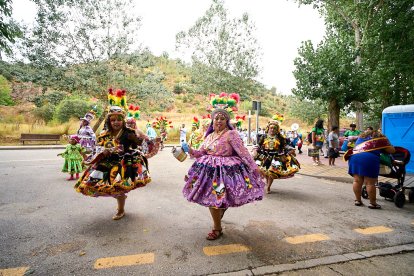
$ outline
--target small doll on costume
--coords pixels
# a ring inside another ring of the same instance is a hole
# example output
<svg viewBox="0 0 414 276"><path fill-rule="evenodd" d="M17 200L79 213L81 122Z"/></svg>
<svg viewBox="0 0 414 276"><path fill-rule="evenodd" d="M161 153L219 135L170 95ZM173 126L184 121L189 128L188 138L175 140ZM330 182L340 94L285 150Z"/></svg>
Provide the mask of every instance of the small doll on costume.
<svg viewBox="0 0 414 276"><path fill-rule="evenodd" d="M200 122L198 118L197 117L193 117L192 127L192 131L188 142L189 146L193 148L194 149L198 149L203 141L203 134L205 134L201 132L199 128L200 126Z"/></svg>
<svg viewBox="0 0 414 276"><path fill-rule="evenodd" d="M161 141L160 142L161 146L160 149L161 151L164 147L164 141L168 140L167 139L167 130L165 130L169 127L170 128L174 127L172 125L172 121L169 121L166 117L162 116L155 119L157 120L153 122L153 128L158 129L160 134Z"/></svg>
<svg viewBox="0 0 414 276"><path fill-rule="evenodd" d="M130 104L128 107L128 111L127 115L126 124L127 127L134 130L136 134L139 138L143 139L142 145L138 147L147 159L157 154L160 146L160 138L156 138L152 139L137 127L136 121L141 118L140 117L140 108L141 107Z"/></svg>
<svg viewBox="0 0 414 276"><path fill-rule="evenodd" d="M75 180L74 175L76 173L76 179L80 178L79 177L79 173L83 170L82 162L86 157L86 153L85 155L86 150L79 144L80 138L76 135L71 135L69 138L69 143L66 147L65 151L57 156L62 156L65 160L64 164L62 168L62 172L68 172L71 176L66 180Z"/></svg>

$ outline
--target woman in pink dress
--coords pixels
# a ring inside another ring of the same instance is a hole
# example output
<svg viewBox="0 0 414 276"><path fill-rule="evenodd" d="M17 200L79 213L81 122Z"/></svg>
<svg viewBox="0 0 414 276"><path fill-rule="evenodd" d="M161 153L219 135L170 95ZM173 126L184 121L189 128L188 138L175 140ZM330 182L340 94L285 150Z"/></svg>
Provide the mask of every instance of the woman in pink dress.
<svg viewBox="0 0 414 276"><path fill-rule="evenodd" d="M244 145L237 132L229 123L230 119L229 113L223 109L216 109L212 114L212 120L205 136L205 139L199 150L189 149L190 155L197 158L189 170L186 180L185 186L183 190L183 194L187 200L208 207L213 221L213 228L206 238L211 241L219 238L222 234L221 220L228 207L237 207L263 198L265 184L261 178L260 170Z"/></svg>

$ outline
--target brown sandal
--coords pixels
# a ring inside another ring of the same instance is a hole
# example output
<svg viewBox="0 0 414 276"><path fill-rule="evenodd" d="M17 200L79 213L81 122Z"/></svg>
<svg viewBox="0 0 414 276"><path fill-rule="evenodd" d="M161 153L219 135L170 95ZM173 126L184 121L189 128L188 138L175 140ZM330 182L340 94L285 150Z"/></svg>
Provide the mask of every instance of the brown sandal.
<svg viewBox="0 0 414 276"><path fill-rule="evenodd" d="M206 238L208 240L215 240L219 238L223 235L222 230L218 230L212 229L213 230L209 233L208 234Z"/></svg>
<svg viewBox="0 0 414 276"><path fill-rule="evenodd" d="M363 205L362 201L355 200L354 205L357 206L363 206Z"/></svg>
<svg viewBox="0 0 414 276"><path fill-rule="evenodd" d="M125 215L125 210L124 212L115 214L112 218L114 220L118 220L122 219Z"/></svg>
<svg viewBox="0 0 414 276"><path fill-rule="evenodd" d="M381 206L378 204L374 204L370 203L368 207L368 208L373 209L381 209Z"/></svg>

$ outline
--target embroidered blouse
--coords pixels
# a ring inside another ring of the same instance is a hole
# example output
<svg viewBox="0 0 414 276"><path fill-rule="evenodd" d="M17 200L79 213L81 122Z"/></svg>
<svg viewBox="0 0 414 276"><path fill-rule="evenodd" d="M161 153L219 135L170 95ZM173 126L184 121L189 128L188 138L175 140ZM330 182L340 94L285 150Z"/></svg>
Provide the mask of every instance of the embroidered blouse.
<svg viewBox="0 0 414 276"><path fill-rule="evenodd" d="M258 168L254 160L247 149L244 145L241 139L236 130L228 130L218 137L214 137L213 133L207 136L201 146L199 150L192 149L191 155L197 158L206 155L221 157L226 157L237 156L241 159L242 163L249 167L250 169L254 170Z"/></svg>

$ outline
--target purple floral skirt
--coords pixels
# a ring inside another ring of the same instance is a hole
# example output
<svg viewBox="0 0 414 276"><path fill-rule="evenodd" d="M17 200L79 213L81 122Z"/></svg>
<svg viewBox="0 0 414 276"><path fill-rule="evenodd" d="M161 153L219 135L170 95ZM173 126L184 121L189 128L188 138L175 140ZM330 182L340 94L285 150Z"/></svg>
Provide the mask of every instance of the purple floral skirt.
<svg viewBox="0 0 414 276"><path fill-rule="evenodd" d="M183 192L184 197L189 201L197 203L204 206L220 208L237 207L263 198L265 184L257 174L252 173L248 167L242 163L240 158L236 156L229 156L225 157L208 155L204 155L196 160L189 170Z"/></svg>

